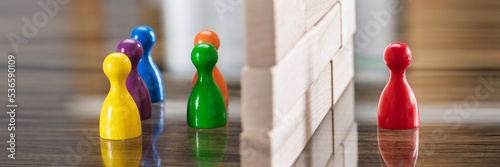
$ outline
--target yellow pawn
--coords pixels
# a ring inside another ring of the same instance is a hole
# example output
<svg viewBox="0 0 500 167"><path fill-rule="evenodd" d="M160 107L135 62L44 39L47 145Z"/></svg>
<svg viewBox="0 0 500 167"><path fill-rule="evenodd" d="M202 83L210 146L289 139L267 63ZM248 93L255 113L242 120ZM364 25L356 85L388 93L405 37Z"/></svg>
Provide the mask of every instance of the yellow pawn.
<svg viewBox="0 0 500 167"><path fill-rule="evenodd" d="M129 58L125 55L121 53L112 53L105 58L103 65L103 70L110 81L111 87L102 107L100 118L100 135L102 139L117 140L121 140L134 138L140 136L142 132L141 129L141 122L138 109L133 99L127 90L126 85L126 79L130 72L131 68L131 64Z"/></svg>

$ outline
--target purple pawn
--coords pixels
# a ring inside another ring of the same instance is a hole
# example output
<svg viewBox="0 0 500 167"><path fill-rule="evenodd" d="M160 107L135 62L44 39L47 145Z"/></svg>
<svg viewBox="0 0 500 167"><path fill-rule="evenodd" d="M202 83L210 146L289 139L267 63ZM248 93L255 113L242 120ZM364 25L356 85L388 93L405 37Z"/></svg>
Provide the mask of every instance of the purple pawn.
<svg viewBox="0 0 500 167"><path fill-rule="evenodd" d="M135 102L139 111L140 116L141 120L145 120L150 118L152 114L151 105L151 101L150 97L149 92L146 85L141 77L138 72L137 66L143 54L143 50L140 42L134 39L129 38L122 41L118 44L117 51L126 55L127 55L131 62L132 67L131 71L126 80L126 86L128 91L131 95Z"/></svg>

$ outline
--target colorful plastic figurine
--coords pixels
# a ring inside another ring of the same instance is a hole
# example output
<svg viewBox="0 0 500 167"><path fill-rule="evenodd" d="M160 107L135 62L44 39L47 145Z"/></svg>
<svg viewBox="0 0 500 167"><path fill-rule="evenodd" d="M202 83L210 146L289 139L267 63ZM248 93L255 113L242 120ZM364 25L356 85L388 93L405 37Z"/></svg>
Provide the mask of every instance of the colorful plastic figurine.
<svg viewBox="0 0 500 167"><path fill-rule="evenodd" d="M99 130L101 138L112 140L123 140L138 137L141 135L141 122L138 109L132 97L127 90L126 85L126 81L131 69L131 64L129 58L125 55L121 53L112 53L105 58L103 65L103 71L109 79L111 84L110 90L105 100L101 110Z"/></svg>
<svg viewBox="0 0 500 167"><path fill-rule="evenodd" d="M200 32L199 32L195 38L194 44L195 46L201 43L207 43L211 44L218 50L220 43L219 37L218 36L215 32L208 30L204 30ZM216 65L215 64L213 71L213 77L218 86L222 93L225 101L225 106L228 107L228 103L229 103L228 99L228 95L227 86L225 80L223 76ZM198 73L197 72L193 78L191 87L193 87L198 77Z"/></svg>
<svg viewBox="0 0 500 167"><path fill-rule="evenodd" d="M215 128L224 126L227 122L226 109L223 96L219 88L213 78L212 72L218 59L218 56L216 48L210 44L202 43L195 46L191 54L191 59L199 74L196 82L189 97L187 109L187 122L190 127L204 129Z"/></svg>
<svg viewBox="0 0 500 167"><path fill-rule="evenodd" d="M411 129L419 126L419 112L416 98L406 79L405 72L412 58L411 52L408 46L403 43L392 43L385 49L384 60L390 70L391 74L390 78L381 95L378 108L378 126L387 129Z"/></svg>
<svg viewBox="0 0 500 167"><path fill-rule="evenodd" d="M139 73L147 87L148 88L152 103L163 101L165 97L164 86L163 80L160 71L154 62L151 56L151 50L156 40L155 32L149 27L145 26L138 26L133 30L131 34L131 38L135 39L140 42L143 48L143 55L138 65L138 69Z"/></svg>
<svg viewBox="0 0 500 167"><path fill-rule="evenodd" d="M117 51L126 55L127 55L131 62L132 69L126 80L126 86L129 93L130 93L136 104L140 114L141 120L145 120L150 118L152 114L151 107L151 102L149 92L144 82L138 72L137 66L143 54L143 50L141 45L138 40L132 39L125 39L118 44Z"/></svg>

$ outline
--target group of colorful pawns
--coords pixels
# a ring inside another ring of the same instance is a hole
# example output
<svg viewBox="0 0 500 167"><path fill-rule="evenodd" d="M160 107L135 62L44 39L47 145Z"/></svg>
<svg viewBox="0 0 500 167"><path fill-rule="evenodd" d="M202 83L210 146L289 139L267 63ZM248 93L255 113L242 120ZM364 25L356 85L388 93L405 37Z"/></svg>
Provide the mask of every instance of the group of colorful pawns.
<svg viewBox="0 0 500 167"><path fill-rule="evenodd" d="M165 95L163 79L161 73L151 57L151 50L156 40L155 32L149 27L145 26L139 26L134 29L129 38L122 40L118 45L116 52L109 54L105 59L103 65L103 70L110 82L110 90L101 109L99 129L101 138L111 140L122 140L135 138L141 136L142 132L141 125L141 120L145 120L151 118L152 114L152 103L161 102L165 100ZM191 85L192 89L187 106L187 124L193 128L204 129L217 128L227 125L227 117L228 96L227 87L224 79L216 64L218 60L218 50L220 43L219 37L213 31L207 30L199 32L195 39L194 46L191 55L191 60L197 70Z"/></svg>
<svg viewBox="0 0 500 167"><path fill-rule="evenodd" d="M151 50L156 40L155 32L149 27L145 26L139 26L134 29L129 38L120 42L115 53L109 54L104 61L103 70L110 81L111 87L102 107L100 118L100 138L111 140L124 140L138 137L142 135L141 120L151 119L152 111L152 103L164 101L165 96L163 79L159 70L151 56ZM191 60L197 70L192 82L192 87L187 106L187 123L191 128L208 129L221 127L227 124L228 91L225 81L216 64L218 60L218 50L220 43L219 37L213 31L205 30L197 34L194 42L195 46L191 53ZM391 72L390 78L380 97L378 109L378 126L387 129L411 129L419 126L419 113L416 98L406 79L405 73L412 57L411 51L405 43L391 43L384 51L384 60Z"/></svg>

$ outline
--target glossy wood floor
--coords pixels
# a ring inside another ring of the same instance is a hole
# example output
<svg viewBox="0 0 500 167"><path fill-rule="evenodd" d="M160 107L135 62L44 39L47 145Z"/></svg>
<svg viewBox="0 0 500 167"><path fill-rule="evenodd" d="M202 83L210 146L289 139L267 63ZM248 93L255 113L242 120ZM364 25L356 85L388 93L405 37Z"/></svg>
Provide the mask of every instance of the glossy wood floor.
<svg viewBox="0 0 500 167"><path fill-rule="evenodd" d="M79 76L70 71L65 72L24 69L20 68L19 73L19 109L17 117L16 160L7 159L5 151L1 157L0 166L102 166L106 165L123 166L187 166L239 166L239 135L241 128L239 114L239 98L237 85L231 88L230 119L227 127L209 130L198 130L187 127L185 120L185 108L190 83L166 81L167 101L154 105L154 114L152 119L143 121L143 135L139 138L123 141L111 141L101 140L98 135L98 118L104 95L91 95L84 97L74 89L75 84L69 82ZM500 162L500 124L434 124L424 123L418 130L394 131L379 129L372 123L358 122L355 132L355 147L345 147L345 152L339 155L344 157L342 163L336 163L336 155L324 154L318 147L318 143L332 142L330 137L314 137L322 134L321 130L330 129L321 127L333 125L324 120L297 162L298 166L316 166L318 161L327 161L326 165L349 166L346 164L356 164L362 166L497 166ZM8 134L6 130L0 130L0 137L6 141ZM6 126L7 115L1 114L0 119Z"/></svg>
<svg viewBox="0 0 500 167"><path fill-rule="evenodd" d="M424 125L416 129L401 131L393 131L378 128L372 125L359 125L358 130L359 166L498 166L500 163L500 136L499 125L464 125L453 129L450 125Z"/></svg>

